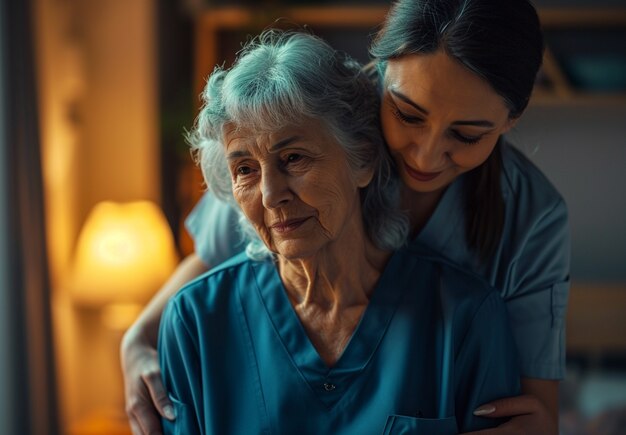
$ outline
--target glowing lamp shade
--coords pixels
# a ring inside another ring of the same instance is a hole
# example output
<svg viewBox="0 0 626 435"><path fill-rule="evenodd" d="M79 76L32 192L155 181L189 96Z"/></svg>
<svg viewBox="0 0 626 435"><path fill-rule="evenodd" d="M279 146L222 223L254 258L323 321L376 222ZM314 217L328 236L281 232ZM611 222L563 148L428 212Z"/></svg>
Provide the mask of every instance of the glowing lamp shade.
<svg viewBox="0 0 626 435"><path fill-rule="evenodd" d="M111 304L130 304L145 303L164 282L173 271L178 261L173 239L170 229L159 207L152 202L139 201L130 203L103 202L96 205L88 217L79 237L74 264L72 285L73 295L78 302L89 305L100 306Z"/></svg>

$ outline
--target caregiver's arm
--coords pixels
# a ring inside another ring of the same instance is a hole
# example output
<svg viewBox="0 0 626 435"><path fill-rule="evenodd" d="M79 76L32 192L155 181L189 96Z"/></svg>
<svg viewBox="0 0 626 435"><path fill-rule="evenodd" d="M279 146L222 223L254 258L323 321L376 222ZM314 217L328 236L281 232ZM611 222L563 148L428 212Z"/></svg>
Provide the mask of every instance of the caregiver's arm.
<svg viewBox="0 0 626 435"><path fill-rule="evenodd" d="M554 435L558 434L558 389L559 381L526 378L522 378L522 388L523 396L511 397L493 401L478 408L477 412L480 416L488 418L497 418L508 417L510 420L494 429L469 433L465 435L492 435L523 434Z"/></svg>
<svg viewBox="0 0 626 435"><path fill-rule="evenodd" d="M501 399L481 406L482 416L488 418L510 417L509 421L497 428L481 432L482 435L519 433L538 434L558 434L558 396L559 380L564 376L565 356L565 317L569 290L570 240L567 209L563 201L559 200L533 227L524 246L524 250L517 263L517 273L513 280L516 284L515 296L505 302L520 355L522 367L522 396Z"/></svg>
<svg viewBox="0 0 626 435"><path fill-rule="evenodd" d="M164 308L170 297L174 294L186 283L208 269L202 260L195 254L191 254L182 261L171 276L149 303L137 320L124 335L121 346L121 363L124 376L126 408L133 434L138 435L157 433L161 433L161 426L160 415L170 419L174 418L173 409L161 380L161 372L158 362L156 348L160 320Z"/></svg>
<svg viewBox="0 0 626 435"><path fill-rule="evenodd" d="M530 378L522 378L522 391L524 394L533 396L538 399L548 412L554 422L558 421L559 381L557 380L549 380ZM500 409L509 407L511 408L516 407L521 408L521 403L503 403Z"/></svg>
<svg viewBox="0 0 626 435"><path fill-rule="evenodd" d="M162 287L124 337L121 350L122 368L124 374L126 407L134 435L161 433L160 415L169 418L172 408L162 384L160 368L157 359L157 338L162 311L170 297L187 282L204 272L211 266L217 265L246 248L238 232L238 213L226 203L219 200L209 192L205 193L185 221L185 225L194 242L196 253L185 258L167 282Z"/></svg>
<svg viewBox="0 0 626 435"><path fill-rule="evenodd" d="M520 374L518 358L508 321L505 306L498 293L492 292L485 297L480 306L471 316L471 323L462 329L456 329L455 334L461 345L456 351L454 377L456 386L455 401L455 412L459 432L480 431L491 434L504 420L482 418L474 412L476 408L485 403L520 394Z"/></svg>
<svg viewBox="0 0 626 435"><path fill-rule="evenodd" d="M201 430L200 425L204 426L202 383L197 380L202 378L201 361L198 351L198 338L192 331L198 331L198 326L194 324L198 316L202 317L202 313L194 312L195 301L188 299L183 301L185 289L179 295L172 298L163 311L158 338L158 358L160 366L163 367L162 379L165 386L176 410L176 420L162 419L163 427L159 429L158 434L171 435L177 434L192 435L199 435L203 433L213 433ZM209 289L201 285L200 295Z"/></svg>

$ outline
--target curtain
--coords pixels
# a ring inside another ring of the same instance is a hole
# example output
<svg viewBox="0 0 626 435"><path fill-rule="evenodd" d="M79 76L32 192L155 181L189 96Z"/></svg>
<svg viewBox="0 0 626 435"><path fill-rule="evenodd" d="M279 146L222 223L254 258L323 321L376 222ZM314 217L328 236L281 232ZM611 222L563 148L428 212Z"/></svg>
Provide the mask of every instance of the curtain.
<svg viewBox="0 0 626 435"><path fill-rule="evenodd" d="M44 209L38 128L37 105L30 0L0 0L0 412L0 433L10 435L43 435L59 433L56 408L55 373L52 344L50 291L44 231Z"/></svg>

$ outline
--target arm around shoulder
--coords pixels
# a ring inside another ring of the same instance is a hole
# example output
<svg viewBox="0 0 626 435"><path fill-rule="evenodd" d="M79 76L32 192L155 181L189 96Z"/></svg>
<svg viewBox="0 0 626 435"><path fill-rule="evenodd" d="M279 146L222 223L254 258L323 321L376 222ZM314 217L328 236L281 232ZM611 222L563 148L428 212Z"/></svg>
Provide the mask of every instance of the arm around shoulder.
<svg viewBox="0 0 626 435"><path fill-rule="evenodd" d="M135 322L124 335L121 346L121 364L124 377L126 410L135 435L151 433L161 429L160 416L171 418L173 408L161 381L161 372L157 356L157 338L162 312L168 300L185 283L207 270L207 266L203 263L197 255L193 254L183 260L169 279L150 302Z"/></svg>
<svg viewBox="0 0 626 435"><path fill-rule="evenodd" d="M207 191L188 216L185 222L186 229L193 239L197 255L206 263L215 266L237 254L245 249L245 244L241 234L239 221L240 215L233 206L219 199L209 191Z"/></svg>
<svg viewBox="0 0 626 435"><path fill-rule="evenodd" d="M513 342L505 307L498 293L494 291L488 294L475 312L460 341L455 361L456 401L455 405L460 432L496 427L501 421L487 419L474 415L475 409L484 404L501 398L518 395L520 391L520 376L517 351Z"/></svg>
<svg viewBox="0 0 626 435"><path fill-rule="evenodd" d="M569 294L570 254L570 234L567 209L564 200L560 199L540 217L528 232L527 239L512 268L511 279L511 289L504 295L514 337L520 354L522 377L552 380L558 380L564 378L565 356L565 318Z"/></svg>
<svg viewBox="0 0 626 435"><path fill-rule="evenodd" d="M201 433L196 411L201 412L202 406L196 401L201 400L202 394L197 391L200 385L198 380L202 379L200 368L200 360L197 350L197 341L189 332L194 329L188 326L177 300L172 300L168 304L163 314L158 339L158 351L159 363L162 368L162 379L176 415L176 420L163 419L163 434L169 434L182 433L192 435Z"/></svg>
<svg viewBox="0 0 626 435"><path fill-rule="evenodd" d="M161 315L169 299L185 284L210 269L197 254L194 253L184 258L170 277L157 292L144 309L138 318L129 329L124 336L124 341L131 345L139 336L141 341L151 345L156 349L157 337Z"/></svg>

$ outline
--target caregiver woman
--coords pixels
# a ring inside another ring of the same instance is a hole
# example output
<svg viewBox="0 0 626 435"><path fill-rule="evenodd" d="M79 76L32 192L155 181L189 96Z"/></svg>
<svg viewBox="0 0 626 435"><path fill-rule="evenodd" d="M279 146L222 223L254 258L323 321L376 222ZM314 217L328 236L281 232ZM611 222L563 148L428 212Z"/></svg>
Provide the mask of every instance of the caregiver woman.
<svg viewBox="0 0 626 435"><path fill-rule="evenodd" d="M497 429L499 433L557 434L558 382L564 375L564 320L569 284L569 237L566 207L560 195L537 168L502 138L526 109L542 56L543 41L536 11L527 0L400 0L393 6L371 50L377 64L378 80L382 96L381 115L384 135L405 185L404 206L410 211L413 238L468 269L480 274L499 290L506 303L521 360L523 396L499 400L481 407L477 412L487 418L508 416L513 417ZM186 281L239 251L235 212L206 196L188 220L196 242L196 253L187 258L124 337L122 355L126 384L127 411L131 420L147 434L161 430L155 407L165 417L174 417L161 382L155 347L160 315L165 301Z"/></svg>

